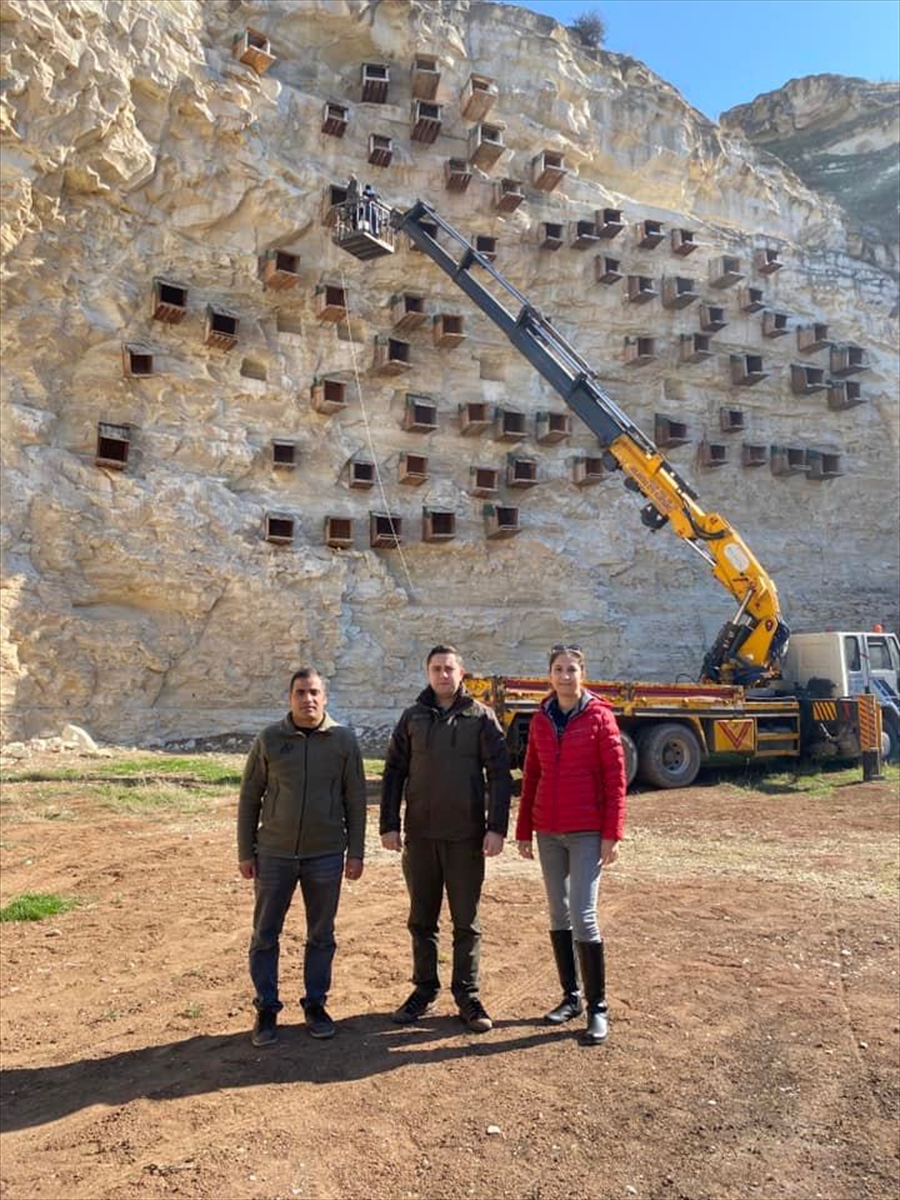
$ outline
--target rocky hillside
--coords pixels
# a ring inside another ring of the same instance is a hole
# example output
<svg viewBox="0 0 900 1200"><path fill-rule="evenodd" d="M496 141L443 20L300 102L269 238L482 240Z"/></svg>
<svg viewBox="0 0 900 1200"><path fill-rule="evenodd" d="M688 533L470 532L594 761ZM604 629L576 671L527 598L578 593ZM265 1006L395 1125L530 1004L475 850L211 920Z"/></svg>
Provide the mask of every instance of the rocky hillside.
<svg viewBox="0 0 900 1200"><path fill-rule="evenodd" d="M658 441L709 511L726 513L777 581L789 624L802 629L898 623L898 438L895 282L880 264L853 256L858 240L841 208L738 133L707 121L641 63L604 51L590 58L556 21L497 3L311 0L2 0L2 426L2 736L54 735L70 720L101 739L145 741L253 730L280 709L290 670L311 659L330 677L333 711L379 734L421 685L424 652L439 639L459 643L471 668L484 673L542 673L548 644L568 636L586 645L595 677L691 678L734 603L684 541L641 525L639 500L603 471L597 439L454 283L401 237L393 254L363 263L334 245L327 214L351 171L400 209L420 198L495 256L495 266L575 345L628 416ZM383 518L402 530L398 547L383 545Z"/></svg>
<svg viewBox="0 0 900 1200"><path fill-rule="evenodd" d="M825 73L793 80L776 91L759 96L750 103L733 108L720 116L722 128L743 134L749 141L779 158L811 188L838 200L862 238L858 253L877 259L897 270L900 254L900 84L877 83Z"/></svg>

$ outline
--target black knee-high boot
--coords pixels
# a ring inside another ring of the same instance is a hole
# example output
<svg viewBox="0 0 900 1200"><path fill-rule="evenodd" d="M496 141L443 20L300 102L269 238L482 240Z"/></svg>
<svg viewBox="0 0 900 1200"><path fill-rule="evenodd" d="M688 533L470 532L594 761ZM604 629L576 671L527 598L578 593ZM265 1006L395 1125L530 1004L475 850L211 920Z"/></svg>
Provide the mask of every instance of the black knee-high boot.
<svg viewBox="0 0 900 1200"><path fill-rule="evenodd" d="M583 1009L577 978L574 946L571 930L550 930L550 936L555 960L563 995L561 1002L544 1016L545 1022L555 1025L562 1024L581 1014Z"/></svg>
<svg viewBox="0 0 900 1200"><path fill-rule="evenodd" d="M605 995L605 973L604 946L602 942L577 943L587 1009L587 1027L580 1040L583 1044L592 1045L601 1043L606 1039L608 1032L607 1005Z"/></svg>

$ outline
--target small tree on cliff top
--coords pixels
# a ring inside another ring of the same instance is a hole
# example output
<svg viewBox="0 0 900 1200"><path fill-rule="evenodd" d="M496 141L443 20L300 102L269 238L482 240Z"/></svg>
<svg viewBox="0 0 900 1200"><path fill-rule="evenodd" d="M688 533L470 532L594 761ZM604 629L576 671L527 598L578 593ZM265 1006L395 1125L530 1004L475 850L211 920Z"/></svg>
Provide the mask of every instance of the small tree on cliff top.
<svg viewBox="0 0 900 1200"><path fill-rule="evenodd" d="M590 50L597 50L603 45L606 35L605 23L597 10L586 11L575 18L570 28L578 37L584 47Z"/></svg>

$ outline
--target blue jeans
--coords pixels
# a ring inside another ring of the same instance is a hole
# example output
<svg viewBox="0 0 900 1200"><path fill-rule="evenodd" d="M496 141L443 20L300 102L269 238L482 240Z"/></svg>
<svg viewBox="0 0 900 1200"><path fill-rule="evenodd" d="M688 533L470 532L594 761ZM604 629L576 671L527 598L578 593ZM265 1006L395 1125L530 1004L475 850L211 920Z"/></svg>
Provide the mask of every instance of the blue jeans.
<svg viewBox="0 0 900 1200"><path fill-rule="evenodd" d="M342 882L344 858L342 852L308 858L283 858L261 854L257 856L253 929L249 952L250 975L256 990L255 1008L278 1011L281 1007L278 988L279 937L296 888L299 882L306 912L306 942L304 958L304 976L305 994L301 1004L324 1004L331 985L332 965L336 948L334 926Z"/></svg>
<svg viewBox="0 0 900 1200"><path fill-rule="evenodd" d="M601 870L601 834L592 832L582 832L566 834L546 834L537 832L537 842L542 873L549 906L551 930L572 929L575 942L598 942L602 940L597 921L597 908Z"/></svg>

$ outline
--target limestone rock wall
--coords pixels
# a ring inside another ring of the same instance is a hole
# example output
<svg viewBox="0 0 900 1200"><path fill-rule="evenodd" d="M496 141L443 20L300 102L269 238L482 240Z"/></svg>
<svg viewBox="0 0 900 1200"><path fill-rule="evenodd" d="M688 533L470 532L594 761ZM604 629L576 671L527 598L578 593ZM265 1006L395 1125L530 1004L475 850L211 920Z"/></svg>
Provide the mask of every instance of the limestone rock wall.
<svg viewBox="0 0 900 1200"><path fill-rule="evenodd" d="M755 145L778 157L814 190L833 197L844 207L859 243L855 253L889 268L896 275L900 266L900 182L898 178L898 146L900 142L900 86L895 82L876 82L827 74L794 79L783 87L723 113L719 121L725 129L743 134Z"/></svg>
<svg viewBox="0 0 900 1200"><path fill-rule="evenodd" d="M333 712L379 734L421 684L423 655L436 640L453 640L476 672L543 672L547 645L565 636L585 645L594 676L695 677L704 651L733 606L701 561L667 531L649 535L619 475L585 488L573 483L573 459L597 454L596 438L576 420L570 439L548 445L535 440L536 415L565 405L428 257L401 245L393 256L362 264L331 244L322 204L352 169L398 208L424 197L466 235L496 237L497 266L574 343L624 410L652 436L658 414L685 426L687 441L666 453L696 487L704 507L728 515L778 582L789 624L804 629L898 623L896 330L892 280L879 266L857 260L842 210L738 136L709 123L641 63L608 53L587 59L558 23L498 4L372 2L1 0L3 177L2 642L3 738L53 733L71 719L103 739L144 741L252 730L281 709L289 672L309 660L330 676ZM445 190L445 161L469 153L459 96L473 71L496 80L498 96L488 119L503 126L504 156L459 194ZM830 377L829 349L799 354L796 326L824 322L831 341L862 347L861 405L834 412L823 393L793 394L791 363L810 363ZM374 338L392 331L391 296L408 290L424 296L428 313L462 316L466 338L454 348L436 348L429 323L408 335L411 369L394 377L373 373ZM700 298L683 309L629 302L625 282L597 283L595 257L615 256L625 276L693 278ZM410 70L416 53L438 58L442 129L431 145L410 139ZM741 312L736 288L712 289L709 273L723 253L740 258L745 278L787 322L788 336L764 338L761 313ZM526 417L522 442L461 435L459 405L509 406ZM476 465L499 471L498 502L519 508L520 534L491 541L471 477ZM838 477L775 476L767 463L771 445L825 452ZM570 246L571 224L607 207L621 211L626 227L615 240L584 251ZM638 247L637 224L647 219L692 231L699 248L688 258ZM728 320L701 362L681 362L682 339L698 332L699 303L724 306ZM249 27L267 37L275 61L262 76L232 56L232 41ZM176 325L152 319L154 278L186 289L186 318ZM281 290L263 286L259 258L276 249L297 257L297 285ZM568 175L551 194L531 185L531 159L544 150L563 154ZM125 469L97 464L99 424L128 429ZM368 545L371 511L401 516L403 546L383 551ZM438 428L422 434L401 428L408 391L432 398ZM209 307L239 319L237 344L228 352L203 342ZM329 415L312 410L310 385L323 376L345 383L347 406ZM444 544L421 541L423 507L454 512L457 536ZM361 64L390 67L387 103L361 102ZM503 176L524 181L525 202L510 215L496 211L493 184ZM766 378L749 388L731 383L732 356L762 355ZM505 485L508 454L536 460L537 485L519 490ZM353 545L339 551L323 544L326 517L351 519ZM401 454L427 456L427 479L416 487L398 481ZM321 286L343 289L347 320L321 320ZM654 337L653 357L643 366L626 366L626 338ZM376 464L376 487L351 488L347 466L356 457ZM348 109L344 137L321 132L327 100ZM390 166L368 165L370 135L392 138ZM152 357L152 375L125 374L123 346ZM270 515L294 522L288 545L264 539ZM273 467L273 438L295 444L294 470ZM773 250L783 269L761 276L751 264L757 249ZM742 467L742 442L764 447L767 466ZM546 222L566 230L558 251L538 246ZM744 432L722 433L722 408L740 410ZM703 466L703 443L724 446L723 465Z"/></svg>

